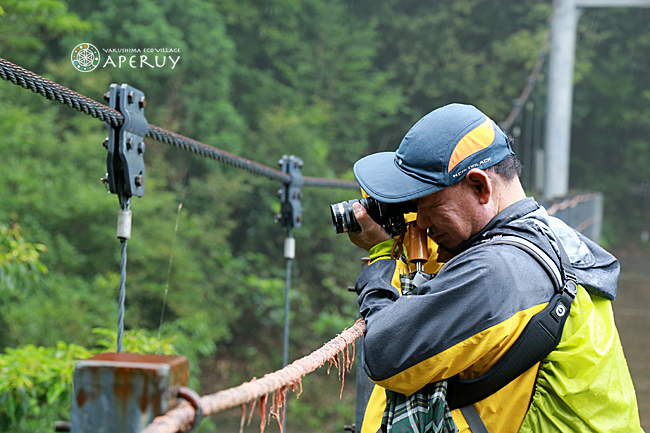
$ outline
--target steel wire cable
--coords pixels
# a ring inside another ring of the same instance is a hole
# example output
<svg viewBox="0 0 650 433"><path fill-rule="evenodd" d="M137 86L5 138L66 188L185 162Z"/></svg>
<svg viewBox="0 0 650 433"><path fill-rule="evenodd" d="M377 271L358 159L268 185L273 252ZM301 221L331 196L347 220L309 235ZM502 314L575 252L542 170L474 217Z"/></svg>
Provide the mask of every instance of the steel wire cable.
<svg viewBox="0 0 650 433"><path fill-rule="evenodd" d="M272 180L276 180L285 184L289 183L291 179L289 175L281 171L247 159L205 144L195 140L163 129L155 125L149 124L149 129L146 136L155 140L217 161L224 164L228 164L268 178Z"/></svg>
<svg viewBox="0 0 650 433"><path fill-rule="evenodd" d="M0 78L40 94L48 99L53 100L104 121L116 128L124 124L124 116L118 111L23 68L0 57ZM291 181L290 175L281 171L233 154L151 124L149 124L146 137L217 161L226 164L287 184ZM311 177L305 177L304 185L322 187L355 189L360 188L356 182L336 179L330 179Z"/></svg>
<svg viewBox="0 0 650 433"><path fill-rule="evenodd" d="M127 249L127 239L120 239L121 245L120 277L120 285L118 303L119 306L118 317L117 352L117 353L121 353L123 348L124 320L125 312L125 303L126 289L125 285L126 277Z"/></svg>
<svg viewBox="0 0 650 433"><path fill-rule="evenodd" d="M125 117L118 111L27 70L0 57L0 78L29 89L44 96L48 99L54 100L106 122L115 127L122 125ZM288 174L281 171L213 147L198 141L164 129L149 123L146 136L157 141L215 160L221 163L231 165L285 184L289 184L291 180ZM550 32L548 32L540 50L537 61L531 74L527 79L527 83L509 115L500 125L504 130L508 131L530 94L543 65L548 49ZM308 186L336 188L356 189L360 186L354 181L309 177L305 177L303 185Z"/></svg>
<svg viewBox="0 0 650 433"><path fill-rule="evenodd" d="M24 88L40 94L51 100L55 100L61 103L77 110L83 112L108 123L115 127L119 127L124 121L124 116L118 111L104 105L92 99L73 91L10 62L4 59L0 58L0 77Z"/></svg>
<svg viewBox="0 0 650 433"><path fill-rule="evenodd" d="M355 181L350 181L338 179L333 179L310 177L305 176L303 186L323 187L328 188L335 188L356 189L360 188L359 184Z"/></svg>

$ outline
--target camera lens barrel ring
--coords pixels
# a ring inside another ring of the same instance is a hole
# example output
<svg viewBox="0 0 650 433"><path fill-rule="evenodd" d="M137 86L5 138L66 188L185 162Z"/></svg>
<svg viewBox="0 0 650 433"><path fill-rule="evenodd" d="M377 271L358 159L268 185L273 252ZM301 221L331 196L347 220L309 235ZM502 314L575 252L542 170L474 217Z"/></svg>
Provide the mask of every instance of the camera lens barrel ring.
<svg viewBox="0 0 650 433"><path fill-rule="evenodd" d="M345 218L346 210L344 206L345 202L341 202L337 204L339 214L344 217L341 218L342 232L348 232L349 228L349 226L347 222L347 218Z"/></svg>

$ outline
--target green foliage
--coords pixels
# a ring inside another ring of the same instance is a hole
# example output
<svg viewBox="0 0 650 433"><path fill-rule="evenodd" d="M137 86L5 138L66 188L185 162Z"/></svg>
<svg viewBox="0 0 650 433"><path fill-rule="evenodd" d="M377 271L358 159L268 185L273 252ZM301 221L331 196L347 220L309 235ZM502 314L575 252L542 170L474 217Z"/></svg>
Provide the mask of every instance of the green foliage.
<svg viewBox="0 0 650 433"><path fill-rule="evenodd" d="M52 56L51 48L55 45L55 41L65 35L87 31L91 28L91 24L82 20L74 13L69 12L67 4L63 1L57 0L2 0L0 8L0 52L4 58L24 67L34 67L41 63L44 57Z"/></svg>
<svg viewBox="0 0 650 433"><path fill-rule="evenodd" d="M552 2L467 0L448 2L341 0L191 0L180 4L172 0L28 1L0 0L0 51L2 57L99 101L111 82L128 83L146 92L148 121L272 167L283 154L295 154L305 160L304 175L352 179L351 164L366 153L395 149L408 128L424 113L449 102L474 103L498 122L508 114L538 56L551 12ZM286 230L272 222L278 207L275 182L147 140L145 197L132 200L133 236L128 245L126 314L127 348L133 343L154 351L174 350L190 357L193 385L203 394L233 386L281 367L286 263L281 253ZM67 344L94 347L99 334L105 347L114 344L120 257L114 226L119 203L99 181L106 171L102 141L107 131L100 122L3 81L0 86L0 227L3 239L0 243L0 347ZM576 68L571 187L606 191L606 227L609 244L629 239L642 228L649 229L648 209L638 205L641 196L626 193L646 184L650 114L647 52L650 45L648 11L635 9L589 10L580 21ZM355 321L358 314L354 296L345 290L357 276L363 252L332 232L328 204L360 196L358 191L304 188L303 227L294 231L298 254L292 269L290 359L308 354ZM352 421L353 378L349 377L343 402L338 400L340 382L319 372L307 380L302 398L289 406L289 421L317 431L332 430ZM82 74L70 66L70 50L81 41L96 44L105 60L109 48L179 48L181 58L175 68L104 68ZM92 335L94 328L112 329Z"/></svg>
<svg viewBox="0 0 650 433"><path fill-rule="evenodd" d="M48 250L43 244L33 244L25 241L19 225L15 224L8 226L0 223L0 299L3 299L3 293L7 290L12 291L16 289L17 279L24 278L36 279L41 274L47 274L48 268L39 261L40 254Z"/></svg>
<svg viewBox="0 0 650 433"><path fill-rule="evenodd" d="M51 431L56 420L65 419L69 417L73 392L72 379L75 362L90 357L90 351L83 347L59 342L56 347L49 348L26 345L15 349L7 348L5 353L0 355L0 427L1 431L24 432L38 432Z"/></svg>
<svg viewBox="0 0 650 433"><path fill-rule="evenodd" d="M73 394L73 375L76 362L101 352L116 352L117 332L97 327L93 332L95 340L94 349L90 350L81 346L59 342L53 347L38 347L30 344L13 349L6 347L6 353L0 354L0 427L1 431L22 432L43 432L52 430L55 421L69 419ZM179 336L166 336L161 339L143 330L126 331L123 337L123 352L170 355L180 354L173 345ZM186 343L184 350L190 349Z"/></svg>
<svg viewBox="0 0 650 433"><path fill-rule="evenodd" d="M151 335L145 329L126 331L123 336L123 347L122 351L125 353L135 353L158 354L169 355L178 354L174 348L173 343L176 338L175 336L167 337L162 340ZM103 328L96 328L92 330L96 337L95 343L98 348L99 352L117 352L117 331Z"/></svg>
<svg viewBox="0 0 650 433"><path fill-rule="evenodd" d="M228 1L221 3L229 33L238 47L237 58L238 68L233 76L235 102L247 120L250 131L247 142L251 145L244 149L244 156L271 161L277 160L278 153L270 155L270 151L299 154L314 173L325 174L345 172L367 145L367 136L372 130L389 122L390 116L397 112L403 100L398 88L387 85L390 74L374 70L372 63L379 47L375 20L360 20L351 13L347 4L339 1L319 1L289 2L281 0L266 2L248 0L243 2Z"/></svg>

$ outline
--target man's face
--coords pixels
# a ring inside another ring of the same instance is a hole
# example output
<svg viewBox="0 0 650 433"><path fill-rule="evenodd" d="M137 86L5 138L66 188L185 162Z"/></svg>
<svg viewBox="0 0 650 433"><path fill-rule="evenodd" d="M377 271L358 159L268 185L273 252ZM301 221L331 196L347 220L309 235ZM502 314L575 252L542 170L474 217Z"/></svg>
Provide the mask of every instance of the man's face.
<svg viewBox="0 0 650 433"><path fill-rule="evenodd" d="M455 185L421 198L412 201L418 206L417 217L417 226L422 229L429 229L429 235L437 244L449 249L457 247L471 236L479 231L483 227L478 227L477 208L477 200L471 189L462 181Z"/></svg>

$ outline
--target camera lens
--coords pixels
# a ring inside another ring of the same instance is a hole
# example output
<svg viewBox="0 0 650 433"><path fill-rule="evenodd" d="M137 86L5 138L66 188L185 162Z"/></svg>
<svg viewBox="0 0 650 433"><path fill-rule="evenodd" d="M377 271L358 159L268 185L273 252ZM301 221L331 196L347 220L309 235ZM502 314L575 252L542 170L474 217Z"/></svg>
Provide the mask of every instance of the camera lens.
<svg viewBox="0 0 650 433"><path fill-rule="evenodd" d="M354 216L354 212L352 206L353 203L358 202L358 200L350 200L337 203L331 205L331 214L334 227L337 234L348 232L358 232L361 230L359 225Z"/></svg>
<svg viewBox="0 0 650 433"><path fill-rule="evenodd" d="M361 228L356 220L352 206L356 202L360 203L366 210L368 214L371 218L385 229L388 234L392 237L399 235L405 228L404 213L417 212L417 207L411 202L387 204L372 198L366 197L359 200L350 200L330 205L333 224L337 234L348 232L360 232Z"/></svg>

